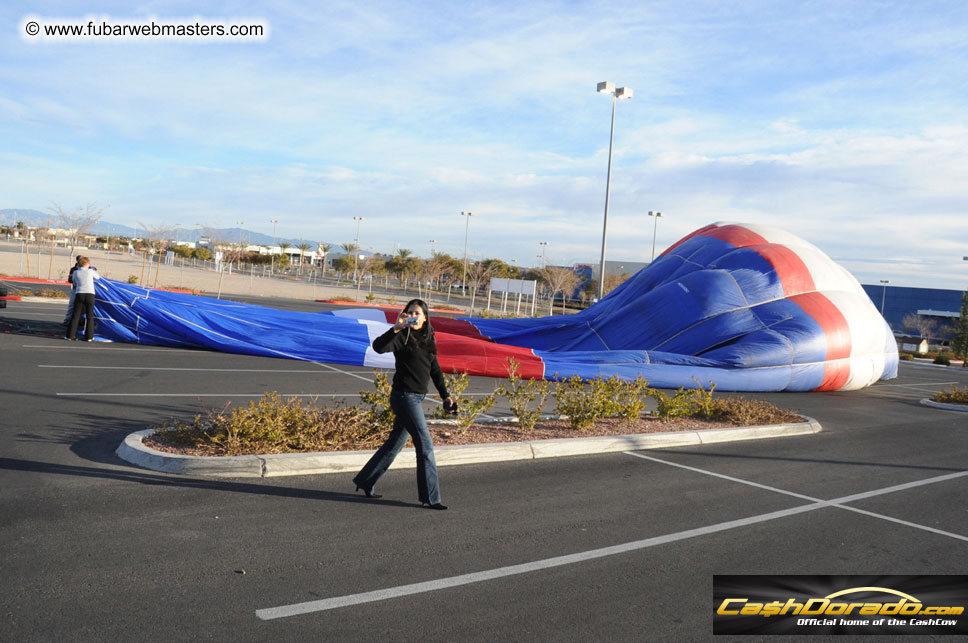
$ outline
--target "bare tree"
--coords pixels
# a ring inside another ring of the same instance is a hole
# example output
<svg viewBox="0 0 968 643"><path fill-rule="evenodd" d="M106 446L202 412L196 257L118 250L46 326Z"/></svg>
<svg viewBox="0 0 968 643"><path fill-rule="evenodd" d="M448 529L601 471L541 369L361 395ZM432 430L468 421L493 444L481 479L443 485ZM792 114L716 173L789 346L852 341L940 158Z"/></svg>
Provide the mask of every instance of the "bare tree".
<svg viewBox="0 0 968 643"><path fill-rule="evenodd" d="M429 307L430 299L432 283L438 280L452 268L450 258L445 255L435 253L431 258L424 261L421 273L421 279L425 279L427 283L427 295L426 300Z"/></svg>
<svg viewBox="0 0 968 643"><path fill-rule="evenodd" d="M630 273L625 273L621 275L607 273L605 280L604 294L607 295L630 277ZM596 297L598 290L598 280L591 280L585 285L584 290L592 297Z"/></svg>
<svg viewBox="0 0 968 643"><path fill-rule="evenodd" d="M370 254L359 267L359 278L357 282L357 290L356 299L358 302L361 282L368 275L371 277L370 282L370 289L372 293L372 276L385 267L385 261L381 255L377 254Z"/></svg>
<svg viewBox="0 0 968 643"><path fill-rule="evenodd" d="M92 202L68 212L55 202L47 209L54 215L58 217L61 223L68 231L68 241L70 245L69 263L73 263L74 249L79 236L88 232L100 221L104 208L97 207L96 203Z"/></svg>
<svg viewBox="0 0 968 643"><path fill-rule="evenodd" d="M493 273L492 265L484 261L476 261L468 266L467 279L471 286L471 300L469 314L473 313L474 306L477 292L483 283L489 281Z"/></svg>
<svg viewBox="0 0 968 643"><path fill-rule="evenodd" d="M144 274L145 265L147 260L148 250L158 255L158 261L155 270L154 288L157 288L162 258L161 253L162 247L172 233L173 228L169 225L149 226L141 222L137 222L139 226L144 229L147 237L146 241L148 245L143 256L142 279L142 285L148 288L148 284ZM149 264L148 277L150 281L150 266Z"/></svg>
<svg viewBox="0 0 968 643"><path fill-rule="evenodd" d="M578 282L578 278L573 271L565 268L557 267L547 267L540 271L541 278L547 285L551 292L550 297L549 314L553 314L553 305L555 294L561 292L563 297L562 306L562 314L565 314L565 304L570 295L575 288Z"/></svg>
<svg viewBox="0 0 968 643"><path fill-rule="evenodd" d="M929 339L937 336L936 332L938 328L938 320L915 313L909 313L902 318L902 326L907 329L912 329L917 330L921 339Z"/></svg>

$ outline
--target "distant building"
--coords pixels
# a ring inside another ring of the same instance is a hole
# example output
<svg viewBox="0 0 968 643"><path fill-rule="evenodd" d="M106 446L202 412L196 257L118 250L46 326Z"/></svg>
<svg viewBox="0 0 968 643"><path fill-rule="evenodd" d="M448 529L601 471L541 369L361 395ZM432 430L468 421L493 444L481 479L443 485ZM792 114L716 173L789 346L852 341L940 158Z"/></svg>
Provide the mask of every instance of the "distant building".
<svg viewBox="0 0 968 643"><path fill-rule="evenodd" d="M606 274L620 276L626 274L633 275L649 265L649 262L619 261L614 261L606 260L605 265L605 270ZM600 269L600 261L593 264L582 264L591 266L591 279L598 280Z"/></svg>
<svg viewBox="0 0 968 643"><path fill-rule="evenodd" d="M882 314L896 335L911 335L917 330L903 327L902 319L909 314L916 314L935 319L938 323L939 335L936 339L950 339L950 331L944 332L944 327L950 327L951 322L960 316L962 291L952 290L893 286L888 285L861 285L876 307Z"/></svg>

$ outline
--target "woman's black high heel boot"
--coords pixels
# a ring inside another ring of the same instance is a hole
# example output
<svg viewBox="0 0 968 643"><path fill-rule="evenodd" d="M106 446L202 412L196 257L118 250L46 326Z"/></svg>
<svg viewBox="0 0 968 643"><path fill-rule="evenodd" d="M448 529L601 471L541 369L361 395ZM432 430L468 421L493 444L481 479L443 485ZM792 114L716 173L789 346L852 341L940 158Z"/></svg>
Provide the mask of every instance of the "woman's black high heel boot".
<svg viewBox="0 0 968 643"><path fill-rule="evenodd" d="M371 499L375 499L382 498L382 495L373 493L372 490L363 489L356 485L356 491L360 491L361 489L364 491L365 497Z"/></svg>

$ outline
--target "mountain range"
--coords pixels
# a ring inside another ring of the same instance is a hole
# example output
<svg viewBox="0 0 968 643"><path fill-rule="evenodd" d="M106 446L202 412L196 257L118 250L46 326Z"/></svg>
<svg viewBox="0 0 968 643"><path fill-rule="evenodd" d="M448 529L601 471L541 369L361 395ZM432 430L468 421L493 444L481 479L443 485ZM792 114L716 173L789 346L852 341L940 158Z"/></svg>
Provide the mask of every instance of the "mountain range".
<svg viewBox="0 0 968 643"><path fill-rule="evenodd" d="M168 232L172 238L179 241L197 242L203 237L221 239L231 242L236 242L240 239L254 245L272 246L273 236L236 227L237 228L176 228ZM30 226L41 226L62 227L62 223L57 216L33 209L0 209L0 225L12 226L21 221ZM93 234L130 237L129 238L144 236L146 231L141 227L133 227L101 220L89 231ZM314 250L320 242L314 240L293 238L277 237L274 242L288 242L294 247L306 242ZM336 256L343 253L338 243L330 243Z"/></svg>

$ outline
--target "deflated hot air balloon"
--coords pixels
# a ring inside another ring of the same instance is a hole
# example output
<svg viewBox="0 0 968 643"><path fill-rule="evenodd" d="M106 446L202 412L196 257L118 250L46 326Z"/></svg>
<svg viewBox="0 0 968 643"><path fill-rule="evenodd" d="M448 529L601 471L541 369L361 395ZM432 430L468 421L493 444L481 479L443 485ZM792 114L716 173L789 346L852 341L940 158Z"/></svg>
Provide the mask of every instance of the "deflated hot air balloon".
<svg viewBox="0 0 968 643"><path fill-rule="evenodd" d="M826 391L859 389L896 376L898 355L893 334L855 278L811 244L793 235L771 227L718 222L689 234L595 305L577 314L531 319L431 318L437 336L440 364L445 371L506 377L509 356L519 363L522 376L548 379L644 376L653 387L669 388L717 385L717 390L752 391ZM398 312L364 309L301 313L147 289L102 278L97 284L98 337L115 341L195 348L341 364L393 368L393 356L376 354L369 344L392 324Z"/></svg>

